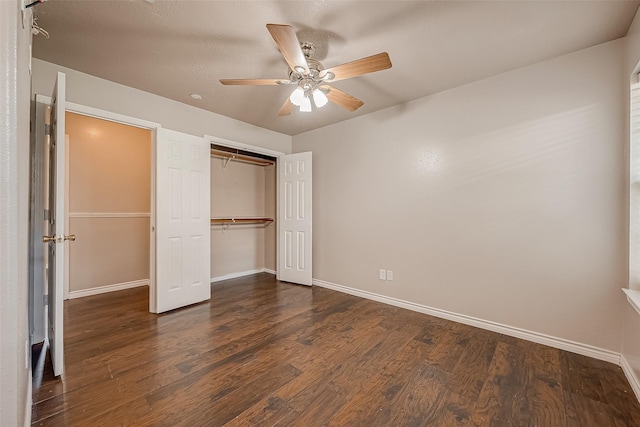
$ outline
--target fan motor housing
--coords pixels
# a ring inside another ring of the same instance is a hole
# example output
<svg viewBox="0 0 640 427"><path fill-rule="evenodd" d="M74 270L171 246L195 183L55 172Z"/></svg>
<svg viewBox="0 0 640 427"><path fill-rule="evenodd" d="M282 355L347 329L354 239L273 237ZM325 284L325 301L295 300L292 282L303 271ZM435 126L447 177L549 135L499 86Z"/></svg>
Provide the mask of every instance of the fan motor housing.
<svg viewBox="0 0 640 427"><path fill-rule="evenodd" d="M321 81L320 72L324 70L324 66L318 61L312 58L316 50L316 48L314 44L310 42L303 42L299 44L306 59L310 73L306 76L294 70L289 70L289 77L292 82L302 83L305 81L309 83L317 83Z"/></svg>

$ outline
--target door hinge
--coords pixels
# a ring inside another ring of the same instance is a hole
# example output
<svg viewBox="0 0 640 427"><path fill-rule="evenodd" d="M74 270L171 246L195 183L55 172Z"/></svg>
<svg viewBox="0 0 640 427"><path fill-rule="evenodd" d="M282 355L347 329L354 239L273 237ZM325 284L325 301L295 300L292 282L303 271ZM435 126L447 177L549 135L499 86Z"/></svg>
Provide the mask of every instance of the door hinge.
<svg viewBox="0 0 640 427"><path fill-rule="evenodd" d="M51 128L50 124L45 124L45 129L44 127L45 134L46 136L50 136L51 134Z"/></svg>

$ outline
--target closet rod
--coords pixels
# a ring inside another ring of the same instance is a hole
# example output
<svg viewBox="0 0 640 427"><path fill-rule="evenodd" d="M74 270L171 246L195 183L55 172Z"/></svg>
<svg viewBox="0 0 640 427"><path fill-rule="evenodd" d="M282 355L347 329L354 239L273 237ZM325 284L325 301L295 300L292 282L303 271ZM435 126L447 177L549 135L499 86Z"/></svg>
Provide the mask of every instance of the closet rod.
<svg viewBox="0 0 640 427"><path fill-rule="evenodd" d="M241 224L258 223L262 223L266 224L274 221L274 218L262 217L244 217L242 218L210 218L211 224L224 224L228 225L233 224Z"/></svg>
<svg viewBox="0 0 640 427"><path fill-rule="evenodd" d="M267 166L272 165L276 162L270 160L262 159L234 153L215 149L211 149L211 156L215 157L226 158L226 159L240 161L254 164L262 166Z"/></svg>

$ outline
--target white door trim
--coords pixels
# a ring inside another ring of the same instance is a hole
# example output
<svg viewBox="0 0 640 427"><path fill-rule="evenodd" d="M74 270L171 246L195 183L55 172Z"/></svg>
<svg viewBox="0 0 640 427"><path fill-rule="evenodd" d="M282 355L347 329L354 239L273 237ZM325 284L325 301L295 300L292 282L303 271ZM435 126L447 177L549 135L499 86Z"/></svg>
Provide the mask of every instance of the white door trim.
<svg viewBox="0 0 640 427"><path fill-rule="evenodd" d="M124 115L117 113L88 106L71 102L66 102L66 111L96 118L110 121L132 126L152 130L163 126L158 123ZM36 102L49 104L51 100L51 97L44 95L36 94Z"/></svg>
<svg viewBox="0 0 640 427"><path fill-rule="evenodd" d="M64 185L65 189L64 206L64 228L67 234L71 234L70 229L69 206L69 136L65 130L64 150L65 156L64 160L66 173L65 174L65 181ZM70 284L69 280L70 268L70 263L69 248L70 242L65 240L64 244L66 257L65 255L64 277L63 300L69 300L69 288Z"/></svg>
<svg viewBox="0 0 640 427"><path fill-rule="evenodd" d="M203 137L211 143L229 148L233 148L258 154L266 155L271 156L276 158L280 156L285 155L287 153L272 150L261 147L255 146L234 141L205 134Z"/></svg>

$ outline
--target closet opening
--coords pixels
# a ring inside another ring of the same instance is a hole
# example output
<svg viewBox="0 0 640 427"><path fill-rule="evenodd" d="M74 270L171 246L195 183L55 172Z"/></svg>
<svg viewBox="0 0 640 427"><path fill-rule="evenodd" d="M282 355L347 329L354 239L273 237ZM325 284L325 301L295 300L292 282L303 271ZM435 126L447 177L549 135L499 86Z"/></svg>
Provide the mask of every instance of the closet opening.
<svg viewBox="0 0 640 427"><path fill-rule="evenodd" d="M211 143L211 166L210 170L211 200L211 283L233 278L263 272L276 274L276 263L277 251L276 244L277 230L276 205L277 199L276 184L277 159L276 155L261 153L237 147L232 147Z"/></svg>

